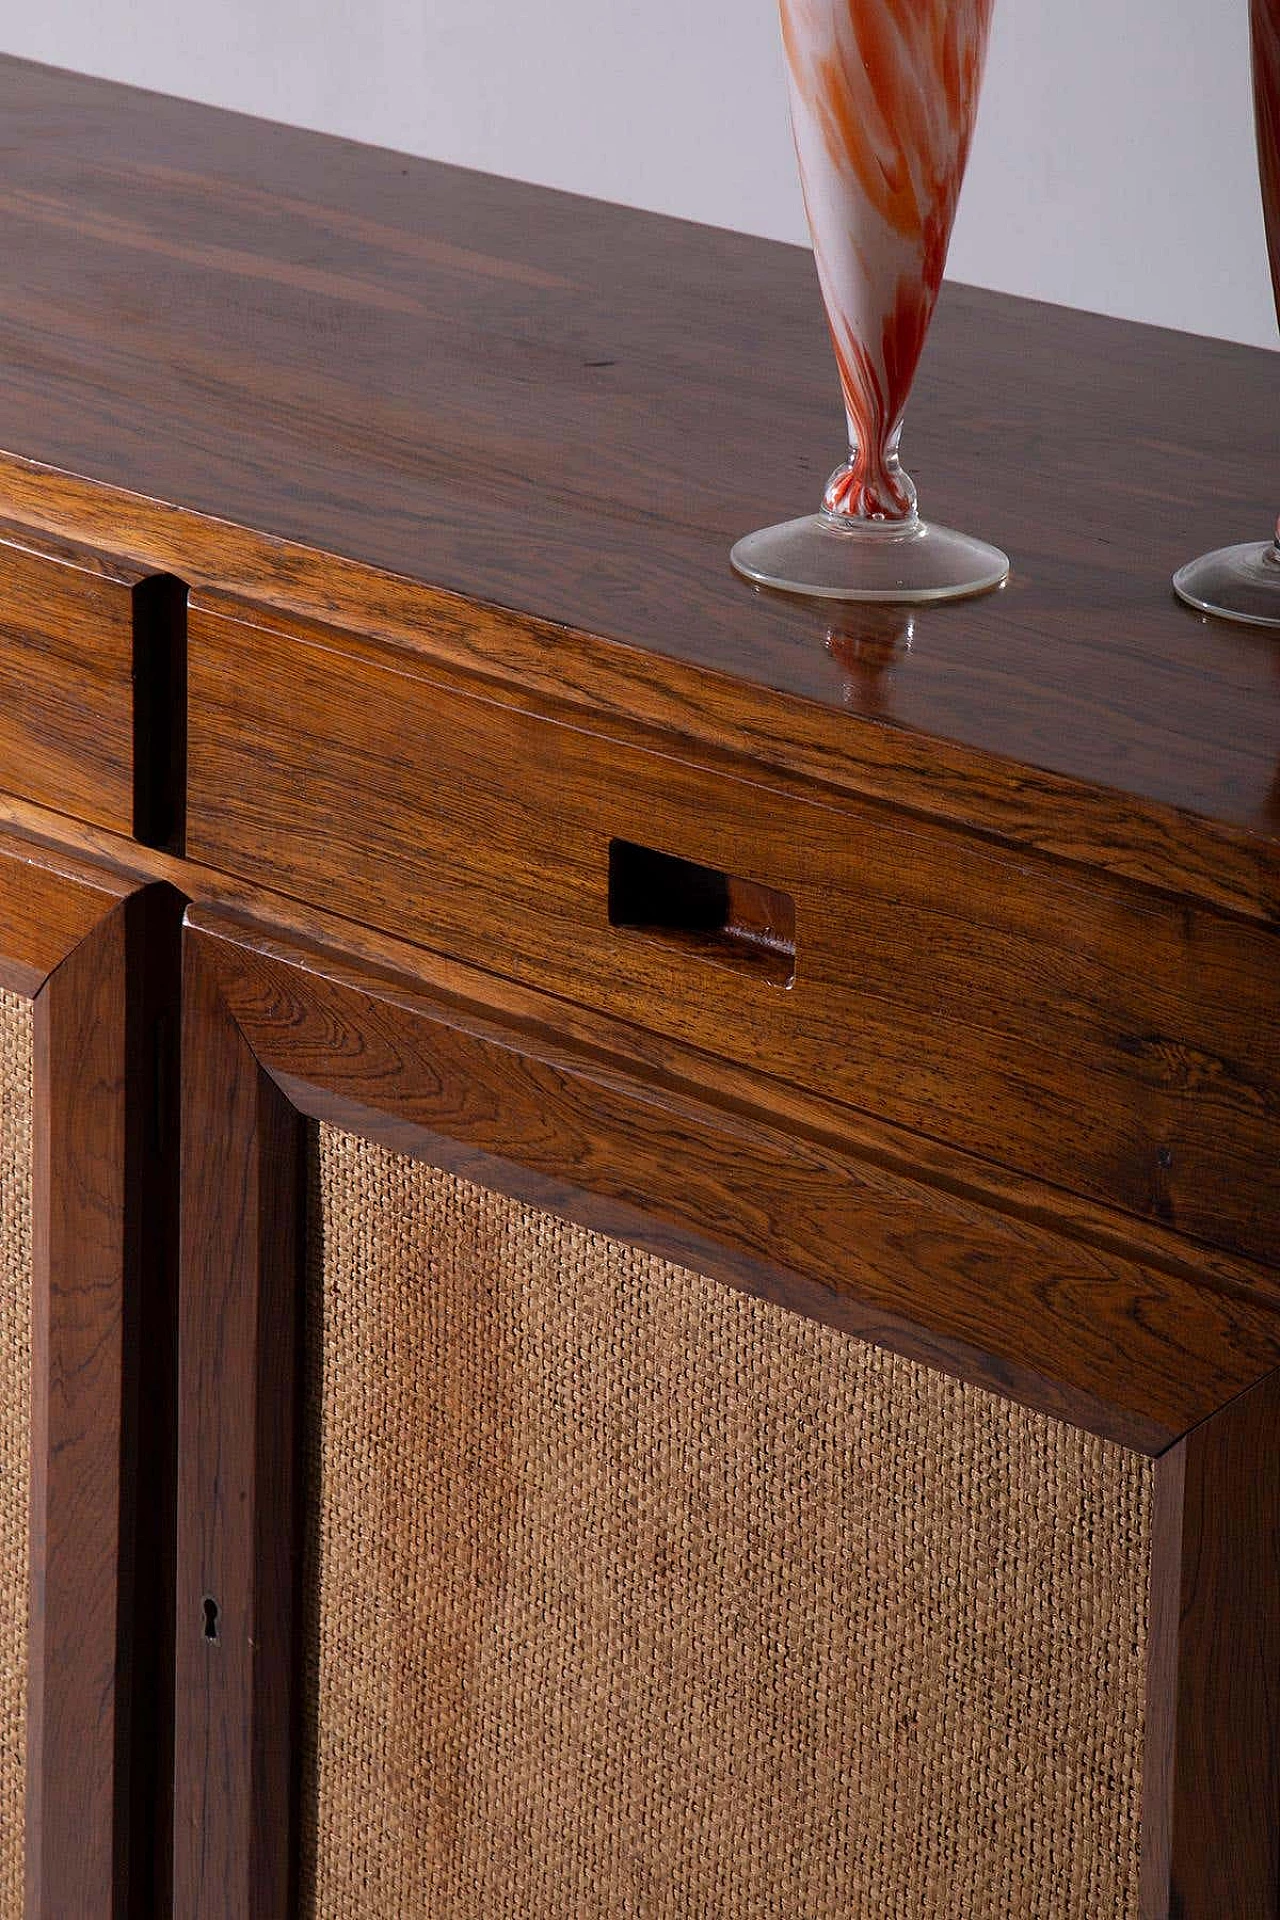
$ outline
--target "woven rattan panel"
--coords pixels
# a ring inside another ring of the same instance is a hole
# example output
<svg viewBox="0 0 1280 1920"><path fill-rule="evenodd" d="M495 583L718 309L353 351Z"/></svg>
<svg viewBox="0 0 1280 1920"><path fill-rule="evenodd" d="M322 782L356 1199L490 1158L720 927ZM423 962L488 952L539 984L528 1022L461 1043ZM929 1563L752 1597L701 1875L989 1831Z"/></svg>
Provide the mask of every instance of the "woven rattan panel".
<svg viewBox="0 0 1280 1920"><path fill-rule="evenodd" d="M29 1490L32 1246L33 1011L31 1002L0 988L0 1918L19 1920L24 1910L24 1824L29 1562L28 1518Z"/></svg>
<svg viewBox="0 0 1280 1920"><path fill-rule="evenodd" d="M1135 1912L1151 1486L1145 1460L708 1280L323 1126L313 1136L309 1279L309 1704L302 1910L323 1920L698 1920L996 1920L1118 1920Z"/></svg>

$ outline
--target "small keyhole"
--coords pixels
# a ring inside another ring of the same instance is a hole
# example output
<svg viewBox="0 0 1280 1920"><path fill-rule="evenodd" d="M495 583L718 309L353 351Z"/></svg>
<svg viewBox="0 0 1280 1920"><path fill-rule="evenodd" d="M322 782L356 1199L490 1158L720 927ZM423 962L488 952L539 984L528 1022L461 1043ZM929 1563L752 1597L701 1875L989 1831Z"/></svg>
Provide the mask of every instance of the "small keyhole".
<svg viewBox="0 0 1280 1920"><path fill-rule="evenodd" d="M209 1641L214 1642L218 1641L218 1622L219 1610L217 1602L213 1598L206 1597L203 1602L204 1618L204 1637Z"/></svg>

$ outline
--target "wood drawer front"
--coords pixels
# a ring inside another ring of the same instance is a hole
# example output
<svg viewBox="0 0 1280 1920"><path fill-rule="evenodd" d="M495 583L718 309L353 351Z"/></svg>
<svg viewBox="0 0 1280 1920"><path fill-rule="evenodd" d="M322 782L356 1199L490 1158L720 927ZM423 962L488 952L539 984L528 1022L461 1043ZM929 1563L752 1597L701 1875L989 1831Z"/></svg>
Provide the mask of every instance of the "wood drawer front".
<svg viewBox="0 0 1280 1920"><path fill-rule="evenodd" d="M1280 945L1275 934L1082 871L808 788L785 791L670 757L450 683L443 671L311 628L212 599L191 609L188 846L191 856L430 947L638 1022L1010 1167L1253 1256L1280 1257L1280 1195L1277 1191ZM615 841L698 864L795 904L794 979L699 937L635 931L609 922L610 848Z"/></svg>
<svg viewBox="0 0 1280 1920"><path fill-rule="evenodd" d="M176 792L171 688L179 666L183 594L176 581L145 568L6 523L0 523L0 788L98 826L161 845L173 841Z"/></svg>

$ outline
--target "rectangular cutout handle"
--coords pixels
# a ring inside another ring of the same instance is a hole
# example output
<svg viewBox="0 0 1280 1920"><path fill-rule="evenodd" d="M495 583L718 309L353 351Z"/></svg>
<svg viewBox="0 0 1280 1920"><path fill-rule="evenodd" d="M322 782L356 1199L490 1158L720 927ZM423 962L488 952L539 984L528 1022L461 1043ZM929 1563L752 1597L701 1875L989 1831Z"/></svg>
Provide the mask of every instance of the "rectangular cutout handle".
<svg viewBox="0 0 1280 1920"><path fill-rule="evenodd" d="M609 924L784 988L792 986L795 976L795 905L790 895L753 881L616 838L609 845Z"/></svg>

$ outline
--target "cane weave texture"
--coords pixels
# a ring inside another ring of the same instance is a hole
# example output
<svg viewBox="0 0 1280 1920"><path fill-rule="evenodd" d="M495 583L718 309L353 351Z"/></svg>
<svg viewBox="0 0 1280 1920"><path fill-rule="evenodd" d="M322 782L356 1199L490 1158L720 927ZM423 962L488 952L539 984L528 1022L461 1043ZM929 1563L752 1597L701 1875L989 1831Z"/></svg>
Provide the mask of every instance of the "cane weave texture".
<svg viewBox="0 0 1280 1920"><path fill-rule="evenodd" d="M302 1912L329 1920L982 1920L1118 1920L1135 1915L1151 1480L1143 1458L373 1144L323 1126L313 1135L308 1296L309 1669Z"/></svg>
<svg viewBox="0 0 1280 1920"><path fill-rule="evenodd" d="M31 1361L33 1076L34 1066L33 1011L31 1002L0 988L0 1697L0 1918L20 1920L24 1910L24 1807L29 1614L29 1476Z"/></svg>

